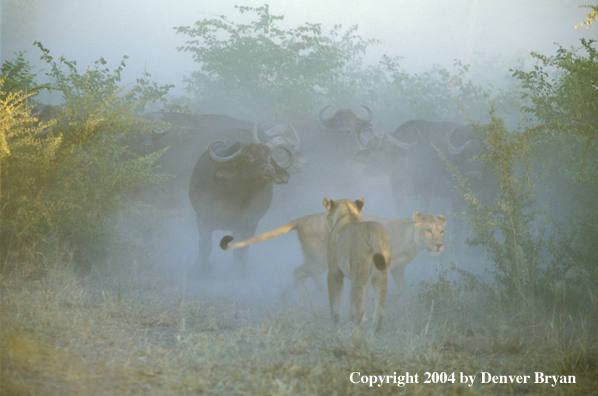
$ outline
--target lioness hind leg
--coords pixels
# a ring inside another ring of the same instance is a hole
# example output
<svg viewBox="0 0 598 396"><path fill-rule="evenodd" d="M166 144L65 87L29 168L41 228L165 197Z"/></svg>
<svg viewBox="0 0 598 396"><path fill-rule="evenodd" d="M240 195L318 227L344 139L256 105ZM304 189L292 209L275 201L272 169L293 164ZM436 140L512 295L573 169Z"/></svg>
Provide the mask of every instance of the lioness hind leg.
<svg viewBox="0 0 598 396"><path fill-rule="evenodd" d="M376 300L376 304L374 314L374 328L377 333L381 331L383 327L384 321L384 306L388 288L388 273L380 271L373 271L371 281L375 294Z"/></svg>
<svg viewBox="0 0 598 396"><path fill-rule="evenodd" d="M307 287L306 282L307 277L309 277L305 268L305 263L294 269L293 275L297 289L301 298L306 299L308 295L308 291Z"/></svg>
<svg viewBox="0 0 598 396"><path fill-rule="evenodd" d="M331 314L334 324L338 324L340 318L341 304L341 300L343 288L343 280L344 276L342 272L338 269L329 271L327 278L330 307L331 309Z"/></svg>
<svg viewBox="0 0 598 396"><path fill-rule="evenodd" d="M299 266L294 269L294 278L298 288L302 288L307 292L307 286L305 283L306 279L311 277L314 281L318 290L323 290L324 286L321 281L320 276L326 273L327 267L326 263L322 264L312 259L306 258L303 264Z"/></svg>
<svg viewBox="0 0 598 396"><path fill-rule="evenodd" d="M366 286L367 282L367 277L365 283L353 281L351 282L350 305L350 320L354 321L355 324L360 327L362 326L364 317L364 299Z"/></svg>

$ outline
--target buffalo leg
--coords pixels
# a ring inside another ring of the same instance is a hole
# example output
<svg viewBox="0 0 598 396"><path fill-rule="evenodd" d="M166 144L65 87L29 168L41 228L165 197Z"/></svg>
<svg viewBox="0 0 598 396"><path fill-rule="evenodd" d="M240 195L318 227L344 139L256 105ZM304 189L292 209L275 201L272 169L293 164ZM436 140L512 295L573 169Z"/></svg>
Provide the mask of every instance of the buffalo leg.
<svg viewBox="0 0 598 396"><path fill-rule="evenodd" d="M199 249L198 256L196 264L199 270L202 275L211 275L211 268L210 264L209 259L212 249L212 230L204 224L202 220L198 216L196 219L198 228L199 236L199 244L198 242Z"/></svg>
<svg viewBox="0 0 598 396"><path fill-rule="evenodd" d="M248 258L248 247L245 247L234 250L233 255L233 264L236 269L240 272L246 271L247 264ZM241 241L249 238L254 236L257 228L257 224L251 226L244 229L240 230L234 235L235 239Z"/></svg>

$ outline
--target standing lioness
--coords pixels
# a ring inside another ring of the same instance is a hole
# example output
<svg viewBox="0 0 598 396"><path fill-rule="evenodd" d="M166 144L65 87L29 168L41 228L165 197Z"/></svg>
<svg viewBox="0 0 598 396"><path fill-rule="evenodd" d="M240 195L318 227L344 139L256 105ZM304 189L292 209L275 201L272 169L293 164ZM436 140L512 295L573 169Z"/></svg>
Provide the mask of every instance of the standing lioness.
<svg viewBox="0 0 598 396"><path fill-rule="evenodd" d="M359 326L363 324L364 310L364 294L368 280L370 280L377 298L376 303L374 329L380 331L384 316L384 304L387 292L388 276L391 258L391 240L388 232L382 224L374 221L365 221L360 217L364 203L364 198L353 202L345 199L334 201L325 197L322 202L327 211L327 221L330 228L330 233L328 243L328 288L331 312L332 317L335 324L339 322L344 277L351 279L350 306L350 318Z"/></svg>
<svg viewBox="0 0 598 396"><path fill-rule="evenodd" d="M391 236L392 244L392 263L390 271L397 284L398 295L402 295L404 288L404 269L420 252L427 250L434 255L440 254L444 249L444 229L447 221L444 216L423 215L415 211L412 219L398 217L386 218L366 214L362 214L362 219L376 221L385 226ZM326 219L327 213L318 213L301 217L275 229L242 241L230 244L233 239L230 235L222 238L220 245L223 250L230 250L239 248L280 236L295 230L297 234L304 256L304 262L294 270L295 281L300 290L306 291L305 279L312 277L319 287L319 277L327 272L327 253L329 230Z"/></svg>

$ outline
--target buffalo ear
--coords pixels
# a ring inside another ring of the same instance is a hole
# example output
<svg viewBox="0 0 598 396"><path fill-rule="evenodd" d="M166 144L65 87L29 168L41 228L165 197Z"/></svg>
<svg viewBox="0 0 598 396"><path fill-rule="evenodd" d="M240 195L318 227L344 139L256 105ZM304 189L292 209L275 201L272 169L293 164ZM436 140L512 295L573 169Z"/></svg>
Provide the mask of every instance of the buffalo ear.
<svg viewBox="0 0 598 396"><path fill-rule="evenodd" d="M329 212L331 211L334 204L334 201L326 197L325 197L322 202L323 206L326 208L327 212Z"/></svg>
<svg viewBox="0 0 598 396"><path fill-rule="evenodd" d="M360 214L362 212L364 205L364 198L354 201L355 204Z"/></svg>
<svg viewBox="0 0 598 396"><path fill-rule="evenodd" d="M231 179L237 176L238 171L236 170L232 167L223 166L218 168L214 174L214 177L218 179Z"/></svg>

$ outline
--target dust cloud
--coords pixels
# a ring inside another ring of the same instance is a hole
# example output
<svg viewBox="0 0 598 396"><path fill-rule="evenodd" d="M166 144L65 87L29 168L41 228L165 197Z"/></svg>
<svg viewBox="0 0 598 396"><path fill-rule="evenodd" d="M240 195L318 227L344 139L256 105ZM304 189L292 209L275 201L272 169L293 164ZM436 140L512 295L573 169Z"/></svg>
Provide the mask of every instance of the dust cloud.
<svg viewBox="0 0 598 396"><path fill-rule="evenodd" d="M422 71L436 64L450 69L455 59L474 64L478 57L508 59L527 56L528 52L553 53L556 43L567 47L575 44L588 32L573 27L585 19L586 9L578 7L587 1L499 1L463 0L448 2L437 0L424 2L415 0L397 2L379 1L336 0L323 2L311 0L298 2L278 2L270 7L271 15L285 15L282 27L298 26L306 22L321 23L326 33L339 23L346 27L358 24L360 36L381 40L366 53L365 62L376 64L383 54L400 57L401 66L412 72ZM129 84L145 70L160 84L176 84L170 95L175 97L184 93L183 79L197 67L190 55L175 49L185 43L186 37L175 33L174 27L191 25L199 20L226 14L232 20L244 21L247 16L239 14L233 5L262 6L264 1L167 1L115 0L96 2L85 2L70 0L37 1L5 0L2 4L2 62L11 59L16 51L27 51L27 58L35 62L39 55L32 46L33 41L39 41L54 54L75 60L82 70L101 56L114 66L125 56L129 56L122 81ZM275 196L271 208L259 224L258 233L277 227L297 217L322 211L322 197L356 199L365 197L365 212L378 215L411 217L418 200L408 199L401 205L394 204L387 177L383 175L364 176L364 168L356 165L319 163L323 167L341 167L352 177L321 179L321 168L314 166L314 159L327 156L333 148L322 147L307 154L308 164L303 172L292 176L288 185L275 186ZM292 269L302 263L300 248L295 235L291 234L250 247L248 294L260 293L270 298L292 283ZM197 232L191 207L187 206L161 230L166 237L156 248L166 268L179 270L193 266L197 252ZM450 249L437 261L421 255L406 276L414 283L423 280L447 265L453 254ZM215 232L212 256L216 279L226 277L229 272L232 253L219 251L218 241L226 232ZM450 211L450 203L436 198L429 209L434 215ZM243 294L242 289L225 286L226 291ZM396 125L385 128L394 131Z"/></svg>

